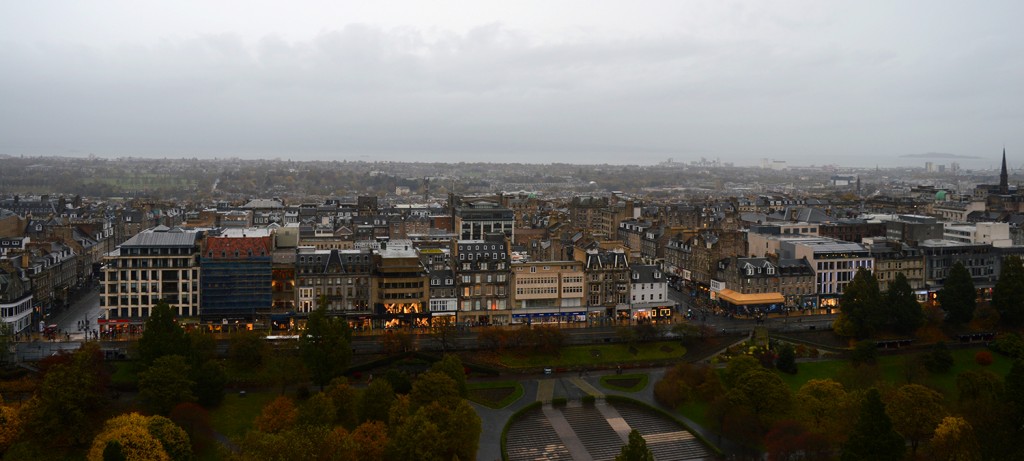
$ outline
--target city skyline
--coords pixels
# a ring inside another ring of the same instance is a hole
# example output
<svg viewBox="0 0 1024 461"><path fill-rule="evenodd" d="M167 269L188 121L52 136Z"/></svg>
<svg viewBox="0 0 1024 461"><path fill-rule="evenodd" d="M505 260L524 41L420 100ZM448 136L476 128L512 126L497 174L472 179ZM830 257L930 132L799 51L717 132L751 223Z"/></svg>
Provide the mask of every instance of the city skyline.
<svg viewBox="0 0 1024 461"><path fill-rule="evenodd" d="M173 8L119 1L100 4L12 3L0 7L0 94L7 103L0 110L0 154L96 156L290 158L297 160L472 161L650 164L710 159L755 166L765 157L795 164L834 164L853 167L902 166L957 162L966 168L997 168L1002 147L1007 145L1012 168L1022 114L1016 84L1024 70L1013 44L1024 41L1012 20L1020 5L999 1L982 9L952 2L827 4L800 2L767 5L754 2L644 2L628 7L610 2L441 3L387 2L360 6L308 1L288 10L267 2L223 3L177 2ZM949 153L963 158L915 158L929 152Z"/></svg>

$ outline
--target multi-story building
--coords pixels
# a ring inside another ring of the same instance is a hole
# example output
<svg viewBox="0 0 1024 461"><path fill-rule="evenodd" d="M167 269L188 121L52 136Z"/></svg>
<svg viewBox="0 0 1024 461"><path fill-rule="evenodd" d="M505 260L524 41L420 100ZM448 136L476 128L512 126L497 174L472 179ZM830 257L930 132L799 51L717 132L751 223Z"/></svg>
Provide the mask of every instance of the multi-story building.
<svg viewBox="0 0 1024 461"><path fill-rule="evenodd" d="M630 317L629 295L631 274L628 259L625 253L610 251L593 251L583 254L583 259L585 279L585 299L589 314L593 317L616 318L627 321Z"/></svg>
<svg viewBox="0 0 1024 461"><path fill-rule="evenodd" d="M799 237L781 240L779 254L780 258L795 259L806 259L815 271L816 283L816 291L818 295L818 307L830 308L838 305L838 301L847 286L853 279L857 271L862 267L870 271L874 271L874 258L862 244L819 237Z"/></svg>
<svg viewBox="0 0 1024 461"><path fill-rule="evenodd" d="M536 314L545 314L534 316L533 322L552 316L551 321L562 321L585 320L585 309L568 309L584 307L584 280L583 263L578 261L532 261L512 264L512 300L515 317L531 309L537 309Z"/></svg>
<svg viewBox="0 0 1024 461"><path fill-rule="evenodd" d="M0 261L0 325L8 329L3 333L24 333L30 331L33 309L33 298L27 277L23 277L23 272L12 264L4 263L8 261Z"/></svg>
<svg viewBox="0 0 1024 461"><path fill-rule="evenodd" d="M120 245L117 249L105 256L101 276L100 306L103 311L100 327L105 331L135 325L141 325L149 315L152 307L160 300L166 301L180 317L198 317L200 313L200 267L198 262L200 242L204 235L203 231L176 229L161 227L141 232Z"/></svg>
<svg viewBox="0 0 1024 461"><path fill-rule="evenodd" d="M273 249L272 238L267 232L260 232L255 229L247 229L220 236L210 236L205 239L200 258L200 318L202 322L227 324L256 322L257 318L269 315L272 306L273 290L272 253ZM253 236L260 233L264 235Z"/></svg>
<svg viewBox="0 0 1024 461"><path fill-rule="evenodd" d="M308 247L299 247L296 251L296 263L295 268L298 286L296 304L298 312L307 314L320 306L321 301L326 301L325 307L329 314L346 316L353 325L370 327L370 319L372 312L370 305L370 279L373 265L372 260L373 254L371 249L365 248L346 250L321 250Z"/></svg>
<svg viewBox="0 0 1024 461"><path fill-rule="evenodd" d="M903 273L912 289L919 293L925 286L925 262L923 254L919 250L904 243L885 239L867 239L863 242L875 260L875 276L878 281L880 290L884 292L889 290L898 273ZM920 292L920 297L924 299L924 293Z"/></svg>
<svg viewBox="0 0 1024 461"><path fill-rule="evenodd" d="M998 277L998 269L1001 264L999 255L990 244L966 243L948 240L927 240L919 243L917 247L922 253L925 263L924 274L926 289L930 292L936 292L943 286L951 268L959 261L971 275L976 288L980 290L983 296L990 296L991 290Z"/></svg>
<svg viewBox="0 0 1024 461"><path fill-rule="evenodd" d="M509 309L510 285L510 260L508 238L503 234L490 233L480 240L459 240L453 243L453 262L459 294L459 308L461 319L484 324L508 324L511 320Z"/></svg>
<svg viewBox="0 0 1024 461"><path fill-rule="evenodd" d="M429 297L429 311L433 319L446 316L453 317L457 315L459 305L458 300L457 286L455 282L456 277L451 265L451 250L446 248L424 248L419 251L421 261L427 271L430 280Z"/></svg>
<svg viewBox="0 0 1024 461"><path fill-rule="evenodd" d="M989 244L995 247L1008 247L1012 245L1012 240L1010 234L1010 223L982 222L972 224L947 224L944 228L944 239L956 241L964 243L978 243Z"/></svg>
<svg viewBox="0 0 1024 461"><path fill-rule="evenodd" d="M455 224L460 240L483 240L487 234L496 233L501 233L508 238L512 238L514 234L515 218L513 211L494 202L485 200L463 201L455 209Z"/></svg>
<svg viewBox="0 0 1024 461"><path fill-rule="evenodd" d="M790 308L798 308L809 307L815 304L817 295L814 270L806 259L781 259L774 255L767 257L752 258L732 257L719 261L716 279L723 282L723 288L738 294L732 301L742 301L746 295L778 294L783 300L777 307L784 305ZM762 301L767 298L749 297L753 300Z"/></svg>
<svg viewBox="0 0 1024 461"><path fill-rule="evenodd" d="M431 314L428 309L429 295L429 280L428 275L419 258L417 251L409 240L396 240L380 243L380 249L373 254L373 275L370 293L370 298L373 311L373 327L377 328L429 326Z"/></svg>
<svg viewBox="0 0 1024 461"><path fill-rule="evenodd" d="M669 320L673 313L675 303L668 297L668 278L654 265L632 265L630 269L631 273L630 280L630 306L632 319L639 321L658 320Z"/></svg>

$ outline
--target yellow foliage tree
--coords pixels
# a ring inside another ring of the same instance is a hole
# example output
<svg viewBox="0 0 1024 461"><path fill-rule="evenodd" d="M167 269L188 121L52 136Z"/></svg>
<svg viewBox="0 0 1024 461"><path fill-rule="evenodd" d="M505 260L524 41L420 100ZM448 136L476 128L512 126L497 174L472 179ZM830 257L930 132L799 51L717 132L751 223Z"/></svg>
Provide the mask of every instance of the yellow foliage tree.
<svg viewBox="0 0 1024 461"><path fill-rule="evenodd" d="M265 406L255 420L254 423L255 428L259 431L272 434L282 432L294 426L298 418L298 411L292 399L285 396L280 396Z"/></svg>
<svg viewBox="0 0 1024 461"><path fill-rule="evenodd" d="M972 427L967 421L960 417L954 417L946 416L935 430L930 446L932 455L931 459L949 461L977 461L981 459L979 454L980 449Z"/></svg>
<svg viewBox="0 0 1024 461"><path fill-rule="evenodd" d="M87 457L88 461L103 461L104 451L109 443L115 441L121 445L121 451L128 461L177 461L191 459L192 454L190 441L185 431L166 418L158 416L144 416L136 413L118 415L108 420L101 431L94 440Z"/></svg>
<svg viewBox="0 0 1024 461"><path fill-rule="evenodd" d="M116 441L120 443L122 452L127 461L171 461L158 440L149 433L145 425L141 426L120 426L101 432L94 440L87 457L88 461L104 461L104 452L109 442Z"/></svg>
<svg viewBox="0 0 1024 461"><path fill-rule="evenodd" d="M17 409L13 407L4 405L1 397L0 400L0 456L20 437L23 425L21 418Z"/></svg>

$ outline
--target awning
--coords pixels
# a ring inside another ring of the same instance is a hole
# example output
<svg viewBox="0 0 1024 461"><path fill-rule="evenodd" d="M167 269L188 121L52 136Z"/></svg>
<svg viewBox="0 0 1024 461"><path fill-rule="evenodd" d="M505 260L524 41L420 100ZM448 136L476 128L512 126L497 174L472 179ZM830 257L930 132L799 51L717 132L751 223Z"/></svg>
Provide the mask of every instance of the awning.
<svg viewBox="0 0 1024 461"><path fill-rule="evenodd" d="M729 289L722 289L717 294L718 298L735 305L748 305L777 304L784 303L786 298L779 292L768 293L745 294Z"/></svg>

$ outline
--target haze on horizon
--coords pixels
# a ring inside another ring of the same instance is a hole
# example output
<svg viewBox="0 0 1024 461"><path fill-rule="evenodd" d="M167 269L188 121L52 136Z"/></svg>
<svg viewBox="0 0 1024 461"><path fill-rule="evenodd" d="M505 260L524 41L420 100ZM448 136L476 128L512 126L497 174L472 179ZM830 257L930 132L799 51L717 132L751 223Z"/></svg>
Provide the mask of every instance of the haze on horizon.
<svg viewBox="0 0 1024 461"><path fill-rule="evenodd" d="M369 2L182 1L162 3L119 0L84 2L44 0L0 3L0 154L325 159L459 162L472 161L652 164L671 158L680 163L703 158L752 165L768 157L796 164L867 166L923 165L926 159L900 157L937 151L979 159L935 159L983 169L997 165L1004 144L1012 167L1024 163L1024 91L1024 33L1017 23L1024 4L1004 0L975 4L959 2L677 1Z"/></svg>

